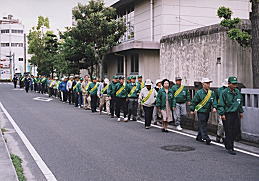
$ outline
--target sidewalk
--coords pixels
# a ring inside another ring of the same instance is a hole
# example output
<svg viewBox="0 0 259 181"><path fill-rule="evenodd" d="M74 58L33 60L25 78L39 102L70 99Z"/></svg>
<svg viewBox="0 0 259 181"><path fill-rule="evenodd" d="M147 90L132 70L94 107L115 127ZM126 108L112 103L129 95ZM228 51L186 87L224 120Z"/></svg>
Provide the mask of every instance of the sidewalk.
<svg viewBox="0 0 259 181"><path fill-rule="evenodd" d="M18 180L15 169L12 163L8 149L3 137L2 132L1 130L0 132L1 136L0 137L0 180L3 181L18 181Z"/></svg>

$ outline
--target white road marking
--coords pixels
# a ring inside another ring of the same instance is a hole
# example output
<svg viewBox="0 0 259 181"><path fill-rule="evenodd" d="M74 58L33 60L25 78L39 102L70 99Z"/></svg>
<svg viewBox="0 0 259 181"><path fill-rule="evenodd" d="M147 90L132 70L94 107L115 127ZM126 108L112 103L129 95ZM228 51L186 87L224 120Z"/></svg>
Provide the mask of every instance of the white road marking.
<svg viewBox="0 0 259 181"><path fill-rule="evenodd" d="M39 97L37 97L32 99L39 101L48 102L54 99L51 98Z"/></svg>
<svg viewBox="0 0 259 181"><path fill-rule="evenodd" d="M2 103L0 101L0 107L3 111L6 116L11 123L18 134L28 150L38 166L42 172L45 177L47 181L55 181L57 180L54 175L42 159L35 149L29 141L25 135L18 126L15 122L11 116L4 107Z"/></svg>
<svg viewBox="0 0 259 181"><path fill-rule="evenodd" d="M172 129L168 129L168 131L178 134L182 135L196 139L196 136L191 134L186 133L179 131L174 130ZM236 151L246 154L256 157L258 157L259 159L259 154L258 154L244 150L237 148L235 148ZM224 148L225 146L222 144L212 141L211 140L211 144L213 144ZM156 125L153 124L150 126L161 129L163 127ZM145 122L141 121L135 121L142 124L145 124ZM106 111L102 111L102 112L107 114L107 112ZM123 118L125 117L121 116L119 117Z"/></svg>

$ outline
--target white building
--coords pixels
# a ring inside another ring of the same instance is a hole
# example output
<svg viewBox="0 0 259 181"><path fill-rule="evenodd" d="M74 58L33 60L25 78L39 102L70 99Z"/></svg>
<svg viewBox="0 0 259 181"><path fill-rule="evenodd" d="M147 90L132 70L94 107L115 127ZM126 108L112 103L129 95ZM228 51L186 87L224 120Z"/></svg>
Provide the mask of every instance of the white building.
<svg viewBox="0 0 259 181"><path fill-rule="evenodd" d="M249 0L106 0L105 2L107 6L111 6L117 9L118 16L123 18L128 28L128 30L122 39L122 43L112 49L107 56L105 62L104 71L107 77L110 77L115 74L121 75L138 74L143 74L144 79L149 78L153 80L160 78L161 73L160 66L160 41L162 37L168 35L218 23L221 21L217 16L217 9L221 6L229 7L234 13L233 17L238 17L242 19L249 19L250 5L251 7Z"/></svg>
<svg viewBox="0 0 259 181"><path fill-rule="evenodd" d="M19 73L23 74L26 70L26 59L25 48L26 50L25 39L26 37L24 31L24 25L21 24L18 19L13 19L13 15L9 15L6 17L2 17L4 18L0 20L0 71L0 80L2 80L9 79L13 77L15 73Z"/></svg>

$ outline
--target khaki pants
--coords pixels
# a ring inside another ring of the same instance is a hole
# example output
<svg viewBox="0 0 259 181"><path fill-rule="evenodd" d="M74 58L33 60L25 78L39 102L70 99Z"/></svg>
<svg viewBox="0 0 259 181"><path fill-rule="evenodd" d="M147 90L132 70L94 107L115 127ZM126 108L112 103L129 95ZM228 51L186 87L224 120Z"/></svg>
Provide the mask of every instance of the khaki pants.
<svg viewBox="0 0 259 181"><path fill-rule="evenodd" d="M90 109L90 107L91 97L85 94L83 96L83 100L84 108L86 109Z"/></svg>
<svg viewBox="0 0 259 181"><path fill-rule="evenodd" d="M102 111L102 109L105 103L106 103L106 111L109 115L110 113L110 101L108 95L102 95L104 96L100 97L100 111Z"/></svg>

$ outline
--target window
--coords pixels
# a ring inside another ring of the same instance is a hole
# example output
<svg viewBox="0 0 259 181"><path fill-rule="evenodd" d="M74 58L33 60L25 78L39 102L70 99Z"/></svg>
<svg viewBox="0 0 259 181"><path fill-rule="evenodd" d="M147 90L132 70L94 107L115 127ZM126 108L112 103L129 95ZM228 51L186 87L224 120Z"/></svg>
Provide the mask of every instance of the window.
<svg viewBox="0 0 259 181"><path fill-rule="evenodd" d="M11 43L11 46L14 47L23 47L23 43Z"/></svg>
<svg viewBox="0 0 259 181"><path fill-rule="evenodd" d="M117 67L118 65L117 69L117 73L119 74L123 74L124 72L124 60L122 56L119 56L117 62Z"/></svg>
<svg viewBox="0 0 259 181"><path fill-rule="evenodd" d="M19 58L18 61L23 61L23 58Z"/></svg>
<svg viewBox="0 0 259 181"><path fill-rule="evenodd" d="M135 55L131 55L131 73L138 73L139 71L139 55L137 54L133 54Z"/></svg>
<svg viewBox="0 0 259 181"><path fill-rule="evenodd" d="M8 43L1 43L1 47L9 47L11 45Z"/></svg>
<svg viewBox="0 0 259 181"><path fill-rule="evenodd" d="M23 32L23 30L14 30L13 28L12 33L18 33L22 34Z"/></svg>
<svg viewBox="0 0 259 181"><path fill-rule="evenodd" d="M124 10L118 13L120 14L118 16L120 19L121 17L124 22L126 26L126 31L125 33L120 39L121 42L129 41L134 39L134 7L129 7Z"/></svg>
<svg viewBox="0 0 259 181"><path fill-rule="evenodd" d="M9 33L9 29L4 29L0 31L2 32L0 33Z"/></svg>

